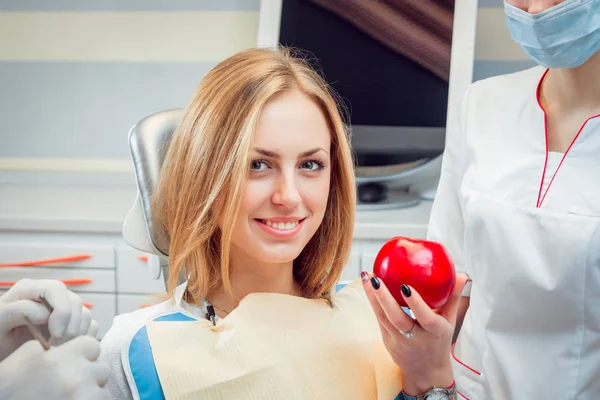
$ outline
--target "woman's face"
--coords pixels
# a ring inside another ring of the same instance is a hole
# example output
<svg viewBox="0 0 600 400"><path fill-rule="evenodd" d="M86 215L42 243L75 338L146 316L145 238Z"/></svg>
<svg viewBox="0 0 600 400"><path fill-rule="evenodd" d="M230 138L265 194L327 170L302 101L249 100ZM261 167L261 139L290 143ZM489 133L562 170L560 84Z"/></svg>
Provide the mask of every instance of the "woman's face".
<svg viewBox="0 0 600 400"><path fill-rule="evenodd" d="M507 3L516 7L531 14L537 14L542 12L567 0L506 0Z"/></svg>
<svg viewBox="0 0 600 400"><path fill-rule="evenodd" d="M300 91L293 90L277 96L266 105L260 117L251 150L251 164L238 216L234 224L231 250L238 256L262 263L288 263L297 258L319 227L323 219L327 206L331 179L330 134L327 122L319 107Z"/></svg>

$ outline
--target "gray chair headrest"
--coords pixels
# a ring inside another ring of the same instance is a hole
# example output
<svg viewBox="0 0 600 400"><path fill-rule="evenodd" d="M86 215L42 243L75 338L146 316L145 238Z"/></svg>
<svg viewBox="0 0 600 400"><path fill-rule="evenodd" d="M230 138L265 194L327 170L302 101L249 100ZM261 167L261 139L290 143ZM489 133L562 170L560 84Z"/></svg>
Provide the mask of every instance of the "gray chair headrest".
<svg viewBox="0 0 600 400"><path fill-rule="evenodd" d="M129 145L134 167L135 176L138 190L138 197L124 224L123 233L125 239L132 246L141 250L168 257L169 247L169 236L153 221L151 207L152 199L157 183L160 170L169 146L172 134L180 123L183 115L184 109L173 109L156 113L144 118L131 128L129 135Z"/></svg>

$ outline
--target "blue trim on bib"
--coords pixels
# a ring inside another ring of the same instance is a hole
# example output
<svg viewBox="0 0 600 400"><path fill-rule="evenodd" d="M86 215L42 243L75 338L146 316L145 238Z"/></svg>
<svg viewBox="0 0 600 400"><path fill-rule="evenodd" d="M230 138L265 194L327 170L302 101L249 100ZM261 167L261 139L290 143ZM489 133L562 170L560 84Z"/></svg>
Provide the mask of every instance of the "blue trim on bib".
<svg viewBox="0 0 600 400"><path fill-rule="evenodd" d="M146 325L137 332L132 340L128 352L130 368L134 382L141 400L165 400L161 384L157 372L147 332ZM154 321L160 322L167 321L194 321L196 320L181 313L174 313L156 318Z"/></svg>
<svg viewBox="0 0 600 400"><path fill-rule="evenodd" d="M346 286L347 286L347 283L338 283L336 286L335 292L337 293L340 290Z"/></svg>

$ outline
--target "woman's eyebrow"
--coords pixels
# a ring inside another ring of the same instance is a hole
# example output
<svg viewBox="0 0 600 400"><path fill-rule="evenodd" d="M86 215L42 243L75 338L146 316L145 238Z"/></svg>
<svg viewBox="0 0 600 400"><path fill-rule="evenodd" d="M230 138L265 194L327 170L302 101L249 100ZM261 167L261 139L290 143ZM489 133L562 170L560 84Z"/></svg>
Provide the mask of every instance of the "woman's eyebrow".
<svg viewBox="0 0 600 400"><path fill-rule="evenodd" d="M280 156L278 153L270 151L265 149L259 148L254 148L253 150L260 154L261 154L265 156L275 158L279 158ZM325 149L321 147L317 147L306 151L300 154L300 157L307 157L316 154L317 152L322 151L328 154L328 153Z"/></svg>

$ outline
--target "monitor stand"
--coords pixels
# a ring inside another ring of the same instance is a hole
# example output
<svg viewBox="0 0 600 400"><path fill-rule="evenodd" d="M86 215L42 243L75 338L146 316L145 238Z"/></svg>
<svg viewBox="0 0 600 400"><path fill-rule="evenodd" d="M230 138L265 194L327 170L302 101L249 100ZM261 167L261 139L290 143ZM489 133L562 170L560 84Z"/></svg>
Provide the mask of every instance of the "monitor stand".
<svg viewBox="0 0 600 400"><path fill-rule="evenodd" d="M390 189L384 184L377 182L358 184L357 195L357 211L372 211L396 209L416 206L420 203L421 197L418 193L410 192L409 190L395 189Z"/></svg>

